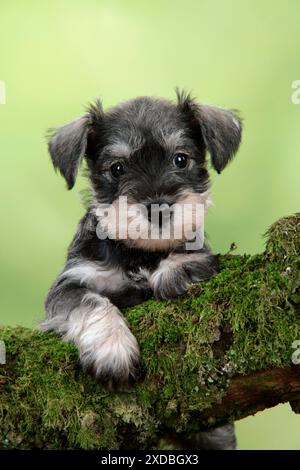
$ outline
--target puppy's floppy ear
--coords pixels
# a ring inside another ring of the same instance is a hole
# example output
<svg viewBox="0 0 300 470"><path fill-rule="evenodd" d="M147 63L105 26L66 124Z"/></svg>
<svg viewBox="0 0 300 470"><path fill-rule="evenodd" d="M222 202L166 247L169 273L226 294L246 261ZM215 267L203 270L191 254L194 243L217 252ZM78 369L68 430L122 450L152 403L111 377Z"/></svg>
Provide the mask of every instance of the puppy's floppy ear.
<svg viewBox="0 0 300 470"><path fill-rule="evenodd" d="M73 189L80 164L87 151L91 151L95 143L95 132L93 126L97 126L102 118L103 112L101 103L98 99L94 104L89 107L88 113L81 117L51 132L48 147L54 167L59 170L61 174L66 180L68 189Z"/></svg>
<svg viewBox="0 0 300 470"><path fill-rule="evenodd" d="M215 107L198 105L198 108L195 114L201 128L203 139L211 156L212 165L219 174L222 171L238 150L241 140L241 134L242 130L241 121L237 115L233 111Z"/></svg>
<svg viewBox="0 0 300 470"><path fill-rule="evenodd" d="M194 133L200 133L203 141L211 157L212 164L215 170L219 173L223 170L229 161L230 161L237 151L241 141L242 127L241 121L236 112L212 106L208 106L199 104L187 94L177 91L178 104L181 109L188 117L188 121Z"/></svg>

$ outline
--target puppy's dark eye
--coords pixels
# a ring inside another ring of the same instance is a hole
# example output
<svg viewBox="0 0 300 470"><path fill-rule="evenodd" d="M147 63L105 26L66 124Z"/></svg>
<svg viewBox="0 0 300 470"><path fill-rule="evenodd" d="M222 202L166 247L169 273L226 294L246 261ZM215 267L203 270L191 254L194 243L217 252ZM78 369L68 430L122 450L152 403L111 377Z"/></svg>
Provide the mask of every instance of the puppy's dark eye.
<svg viewBox="0 0 300 470"><path fill-rule="evenodd" d="M188 161L188 157L187 155L182 153L179 153L174 156L173 162L176 167L180 169L184 169L187 165Z"/></svg>
<svg viewBox="0 0 300 470"><path fill-rule="evenodd" d="M111 175L115 178L118 178L125 173L124 165L122 163L118 162L112 164L110 168Z"/></svg>

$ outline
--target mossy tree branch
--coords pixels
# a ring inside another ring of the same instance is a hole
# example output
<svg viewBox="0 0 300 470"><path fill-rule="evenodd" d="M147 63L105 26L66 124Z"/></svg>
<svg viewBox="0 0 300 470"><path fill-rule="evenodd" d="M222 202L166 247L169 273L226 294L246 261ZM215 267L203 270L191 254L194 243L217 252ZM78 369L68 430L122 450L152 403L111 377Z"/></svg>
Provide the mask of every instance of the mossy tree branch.
<svg viewBox="0 0 300 470"><path fill-rule="evenodd" d="M71 345L60 341L55 335L43 334L24 328L0 328L0 339L5 341L7 352L7 364L0 366L0 448L124 448L151 448L164 433L189 434L249 415L278 403L290 401L295 411L300 409L300 366L292 364L292 343L300 337L300 214L279 220L269 229L265 253L253 256L236 256L229 254L220 257L221 271L216 277L204 283L192 286L187 294L173 301L160 302L152 300L128 310L126 314L130 325L140 343L142 360L140 381L130 392L108 393L78 368L76 349Z"/></svg>

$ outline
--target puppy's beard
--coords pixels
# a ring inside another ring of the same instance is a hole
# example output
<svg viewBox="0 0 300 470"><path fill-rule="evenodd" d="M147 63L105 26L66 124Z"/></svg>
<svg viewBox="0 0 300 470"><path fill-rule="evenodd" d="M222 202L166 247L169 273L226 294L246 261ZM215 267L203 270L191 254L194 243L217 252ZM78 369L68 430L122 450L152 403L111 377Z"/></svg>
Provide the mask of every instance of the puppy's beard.
<svg viewBox="0 0 300 470"><path fill-rule="evenodd" d="M191 241L200 230L204 229L204 218L207 210L211 203L209 190L200 194L190 190L182 191L175 205L174 216L174 228L175 234L182 232L182 240L187 241Z"/></svg>
<svg viewBox="0 0 300 470"><path fill-rule="evenodd" d="M134 247L150 251L162 251L176 248L182 245L184 242L193 240L200 231L203 231L204 225L204 216L206 211L210 204L210 196L208 191L201 193L186 190L181 192L175 204L169 206L166 204L161 205L155 204L152 205L152 214L158 214L160 207L164 211L163 224L159 226L158 219L153 222L148 220L148 211L145 205L134 202L128 202L127 197L121 196L114 201L111 205L100 205L96 207L95 212L98 218L99 222L97 229L97 234L100 239L107 238L118 240L122 240L127 246Z"/></svg>

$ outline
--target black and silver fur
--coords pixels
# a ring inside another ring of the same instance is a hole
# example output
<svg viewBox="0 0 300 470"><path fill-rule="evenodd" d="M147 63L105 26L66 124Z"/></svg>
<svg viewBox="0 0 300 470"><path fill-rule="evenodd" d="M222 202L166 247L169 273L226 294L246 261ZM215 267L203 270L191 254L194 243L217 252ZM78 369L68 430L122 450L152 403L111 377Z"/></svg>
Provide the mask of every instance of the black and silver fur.
<svg viewBox="0 0 300 470"><path fill-rule="evenodd" d="M100 100L90 106L85 115L53 132L48 146L54 167L58 169L67 182L68 190L73 187L80 164L85 158L92 196L90 207L80 222L73 240L69 248L65 267L52 286L46 300L46 318L41 324L41 330L58 332L67 340L75 343L78 349L82 366L91 371L97 379L109 387L120 388L135 379L139 358L139 350L137 342L119 309L140 303L153 296L162 299L171 299L185 292L191 283L211 278L217 271L216 259L207 246L194 251L187 251L183 240L161 240L99 239L96 232L97 225L102 222L96 212L99 204L113 204L118 207L119 196L127 196L131 204L143 204L147 207L155 203L187 203L199 200L209 206L209 179L206 154L210 154L212 166L219 174L238 150L241 138L241 122L234 112L216 107L201 105L184 93L177 93L177 103L150 97L140 97L121 104L104 113ZM177 155L185 155L186 168L178 168L174 162ZM151 224L151 216L146 223Z"/></svg>

